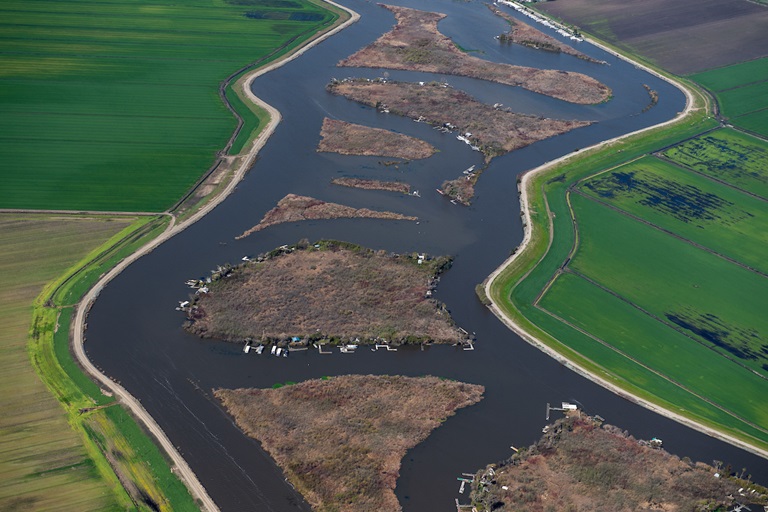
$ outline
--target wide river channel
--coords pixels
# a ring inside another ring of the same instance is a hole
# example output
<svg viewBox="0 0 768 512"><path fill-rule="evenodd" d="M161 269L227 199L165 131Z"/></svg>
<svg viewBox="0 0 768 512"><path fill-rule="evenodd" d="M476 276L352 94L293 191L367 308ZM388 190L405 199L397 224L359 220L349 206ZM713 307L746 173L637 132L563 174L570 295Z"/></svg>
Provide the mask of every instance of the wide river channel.
<svg viewBox="0 0 768 512"><path fill-rule="evenodd" d="M401 0L392 3L448 14L440 24L441 31L478 57L500 62L577 71L593 76L613 88L613 99L602 105L578 106L512 87L458 77L389 71L390 79L414 81L444 80L487 103L502 103L515 111L558 118L596 120L596 124L530 146L494 160L478 182L476 198L470 208L454 205L434 191L444 180L455 178L471 165L482 165L482 156L450 134L441 133L426 125L364 107L324 91L329 79L350 76L380 77L385 70L338 68L336 63L392 28L394 15L375 4L358 0L343 1L363 19L284 66L259 78L253 85L254 93L281 111L284 119L237 190L210 214L135 263L103 289L88 318L86 352L95 364L139 399L179 449L215 501L223 511L290 511L310 509L257 442L244 436L210 393L214 388L269 387L276 383L352 373L369 374L435 375L485 385L485 400L460 411L405 457L396 491L405 511L454 510L454 498L468 502L458 491L457 476L510 456L510 445L529 445L541 435L547 402L578 401L590 414L598 414L639 438L661 437L668 452L707 462L717 459L748 470L758 482L768 482L768 465L765 460L699 433L627 401L568 370L515 335L475 298L474 288L505 259L523 238L516 180L520 173L580 148L670 119L685 107L684 95L670 84L584 42L576 48L608 64L603 65L499 42L493 38L509 26L479 1ZM243 255L255 255L304 238L345 240L380 250L454 255L456 261L438 285L437 298L446 303L458 325L478 336L474 352L455 347L412 348L391 352L362 349L353 354L320 355L314 351L296 352L289 359L243 354L241 345L200 339L182 330L183 314L173 308L191 294L184 281L204 275L224 262L239 263ZM441 150L431 158L394 167L380 164L381 158L345 156L315 152L324 116L389 129L427 140ZM419 223L361 219L305 222L275 226L236 242L235 237L258 222L288 192L353 206L399 212L420 217ZM343 176L404 180L421 192L421 197L333 186L330 179ZM659 104L643 113L650 97L643 83L659 92Z"/></svg>

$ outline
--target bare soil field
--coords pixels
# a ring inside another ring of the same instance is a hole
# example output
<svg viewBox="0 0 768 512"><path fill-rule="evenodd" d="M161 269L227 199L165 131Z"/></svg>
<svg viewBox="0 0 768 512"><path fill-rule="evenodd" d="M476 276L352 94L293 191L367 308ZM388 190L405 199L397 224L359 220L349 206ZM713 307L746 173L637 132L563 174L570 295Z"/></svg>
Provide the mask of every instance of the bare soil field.
<svg viewBox="0 0 768 512"><path fill-rule="evenodd" d="M499 41L504 42L518 44L536 49L557 53L564 53L588 61L598 63L606 63L603 61L599 61L590 57L570 46L544 33L532 26L519 20L508 14L489 4L488 7L494 14L506 20L510 25L510 30L499 36Z"/></svg>
<svg viewBox="0 0 768 512"><path fill-rule="evenodd" d="M436 148L426 142L416 138L386 130L325 118L321 130L321 140L316 151L323 152L330 152L348 155L377 156L399 158L410 160L428 158L436 152Z"/></svg>
<svg viewBox="0 0 768 512"><path fill-rule="evenodd" d="M675 511L710 510L729 510L738 503L766 503L768 490L740 479L730 477L730 469L716 468L672 455L648 442L636 440L625 431L587 416L578 418L574 415L555 422L536 444L522 450L506 461L488 466L477 474L472 486L472 500L478 511L505 511L524 510L528 512L561 511L591 511L632 512L642 510Z"/></svg>
<svg viewBox="0 0 768 512"><path fill-rule="evenodd" d="M680 75L698 72L768 55L768 38L765 33L768 22L768 8L746 0L682 0L674 3L661 0L559 0L536 4L536 8L572 23L608 42L648 58L663 68Z"/></svg>
<svg viewBox="0 0 768 512"><path fill-rule="evenodd" d="M332 82L327 88L331 92L379 109L435 125L455 127L483 152L487 160L547 138L567 132L575 128L590 125L590 121L556 120L520 114L479 102L467 94L445 84L435 83L414 83L361 79L346 79Z"/></svg>
<svg viewBox="0 0 768 512"><path fill-rule="evenodd" d="M451 260L446 257L433 258L394 254L366 249L346 243L325 241L311 246L306 242L293 249L276 250L268 257L236 267L228 276L211 282L208 293L197 295L188 313L187 329L201 336L236 341L250 339L281 343L297 336L306 343L323 340L332 342L369 343L386 341L393 344L414 343L455 343L466 339L455 325L445 307L431 297L440 273L450 266Z"/></svg>
<svg viewBox="0 0 768 512"><path fill-rule="evenodd" d="M349 375L308 381L275 389L258 389L216 390L215 393L235 419L238 426L250 436L257 439L283 470L290 482L299 490L315 511L362 512L396 512L401 510L394 491L402 457L457 410L481 401L484 390L482 386L428 377L378 376Z"/></svg>
<svg viewBox="0 0 768 512"><path fill-rule="evenodd" d="M368 190L379 190L397 192L408 194L410 193L410 185L406 183L394 181L370 180L355 178L337 178L332 180L332 183L337 185Z"/></svg>
<svg viewBox="0 0 768 512"><path fill-rule="evenodd" d="M335 203L331 203L309 197L289 194L278 202L277 206L269 211L259 223L236 238L241 239L253 233L274 225L287 222L295 222L307 220L313 220L347 218L375 218L380 219L417 221L418 217L408 216L392 212L376 211L365 208L358 209Z"/></svg>
<svg viewBox="0 0 768 512"><path fill-rule="evenodd" d="M440 33L437 27L438 21L444 18L445 14L426 12L408 8L384 5L396 15L397 23L393 30L385 34L373 43L340 62L338 66L385 68L447 74L470 77L520 87L569 102L580 104L595 104L610 99L611 89L585 74L555 70L545 70L490 62L467 54L458 49L452 40Z"/></svg>

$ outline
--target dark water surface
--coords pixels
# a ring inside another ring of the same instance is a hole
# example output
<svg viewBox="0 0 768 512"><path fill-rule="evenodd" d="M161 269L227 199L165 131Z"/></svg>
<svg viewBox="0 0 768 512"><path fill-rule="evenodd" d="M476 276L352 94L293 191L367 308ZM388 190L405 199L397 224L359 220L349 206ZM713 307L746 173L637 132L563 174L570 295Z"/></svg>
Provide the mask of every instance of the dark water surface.
<svg viewBox="0 0 768 512"><path fill-rule="evenodd" d="M452 510L458 487L455 477L511 455L510 445L528 445L540 436L546 402L577 400L588 410L642 438L662 437L669 452L708 462L717 459L748 469L758 481L768 481L766 461L670 421L618 397L563 367L510 332L475 298L474 288L517 247L523 235L515 180L519 173L579 148L671 118L684 107L684 97L677 89L583 42L577 48L610 64L602 65L497 42L492 38L507 27L480 2L416 0L395 3L449 14L440 24L441 30L481 58L524 65L580 71L609 84L615 95L609 103L593 106L573 105L523 90L470 79L391 71L391 79L418 80L444 79L487 103L501 102L516 111L561 118L594 119L598 123L497 158L480 179L472 207L455 206L433 191L446 179L456 178L467 166L483 164L481 155L462 143L423 124L378 112L324 92L330 77L381 76L382 70L336 68L334 64L389 30L395 21L391 13L371 3L354 0L345 3L362 15L362 20L289 64L255 81L254 92L282 112L283 120L246 178L226 201L205 218L132 265L104 289L89 315L86 349L91 360L135 395L164 429L222 510L294 511L310 509L256 442L243 436L210 394L214 387L268 387L275 383L350 373L436 375L484 385L487 393L482 403L461 411L405 457L397 492L405 511ZM350 355L298 352L287 359L243 354L239 345L201 340L182 331L183 315L173 308L190 294L183 281L206 274L216 266L302 239L332 238L395 251L413 251L455 255L455 266L442 278L437 295L449 308L458 324L477 335L477 350L470 352L451 347L375 352L364 349ZM315 153L323 116L386 128L421 138L441 148L434 157L395 168L379 165L380 158ZM237 241L233 238L254 225L288 192L356 206L418 215L420 223L371 220L338 220L279 225ZM341 176L403 180L422 192L422 198L332 186L329 180ZM640 113L650 100L642 84L659 91L660 103L647 113Z"/></svg>

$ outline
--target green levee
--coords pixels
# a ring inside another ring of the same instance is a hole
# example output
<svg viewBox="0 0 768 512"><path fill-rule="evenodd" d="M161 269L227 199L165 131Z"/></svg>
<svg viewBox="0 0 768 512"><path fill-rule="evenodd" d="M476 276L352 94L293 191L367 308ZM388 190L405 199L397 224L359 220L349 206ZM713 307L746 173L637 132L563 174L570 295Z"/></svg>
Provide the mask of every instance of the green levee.
<svg viewBox="0 0 768 512"><path fill-rule="evenodd" d="M763 58L715 69L692 75L689 78L702 85L711 91L716 92L750 83L768 80L768 58Z"/></svg>
<svg viewBox="0 0 768 512"><path fill-rule="evenodd" d="M613 212L606 207L577 194L572 194L572 202L580 230L580 242L570 267L670 324L676 324L689 335L762 374L768 376L768 356L760 351L768 332L768 320L763 307L768 303L768 279L623 215Z"/></svg>
<svg viewBox="0 0 768 512"><path fill-rule="evenodd" d="M768 440L768 410L764 406L764 397L768 395L768 381L743 367L722 357L719 353L685 336L578 276L566 273L559 276L540 302L541 306L572 324L590 333L639 363L652 368L671 380L697 395L706 397L728 411L749 422L766 430L764 434Z"/></svg>
<svg viewBox="0 0 768 512"><path fill-rule="evenodd" d="M609 173L599 175L581 183L579 190L598 200L636 216L657 226L762 272L768 275L768 263L761 250L768 245L768 202L756 198L656 158L649 156L618 168Z"/></svg>
<svg viewBox="0 0 768 512"><path fill-rule="evenodd" d="M666 150L663 155L678 164L732 185L768 200L768 168L764 165L768 155L768 143L750 135L731 129L719 129L684 142Z"/></svg>
<svg viewBox="0 0 768 512"><path fill-rule="evenodd" d="M206 172L235 129L236 121L218 96L218 87L229 75L250 64L297 46L340 16L306 0L241 5L213 0L144 2L78 0L70 2L9 0L0 5L0 24L4 36L0 42L0 155L4 162L4 193L0 198L0 208L60 209L158 212L169 208ZM246 108L249 126L258 126Z"/></svg>

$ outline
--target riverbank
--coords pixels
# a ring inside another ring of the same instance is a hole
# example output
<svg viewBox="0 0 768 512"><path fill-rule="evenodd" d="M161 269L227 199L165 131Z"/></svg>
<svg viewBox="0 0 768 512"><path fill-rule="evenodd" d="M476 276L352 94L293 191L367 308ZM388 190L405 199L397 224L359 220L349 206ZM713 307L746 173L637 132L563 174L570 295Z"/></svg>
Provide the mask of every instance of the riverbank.
<svg viewBox="0 0 768 512"><path fill-rule="evenodd" d="M217 511L217 507L182 456L157 423L128 391L101 372L88 358L84 349L84 333L87 313L103 287L132 263L153 250L161 244L193 224L211 211L231 194L253 163L258 153L275 130L281 119L280 113L275 109L255 96L250 88L253 81L258 77L282 66L300 56L312 47L359 20L359 15L354 11L332 1L326 0L331 5L346 12L349 18L330 30L319 34L305 45L281 60L255 70L245 76L242 82L242 92L252 101L270 115L270 121L253 142L248 151L240 157L238 166L229 182L222 189L219 194L182 222L178 223L171 222L163 233L123 260L108 272L85 294L77 307L73 322L72 348L76 359L87 373L117 397L146 428L166 453L175 466L175 471L204 510Z"/></svg>
<svg viewBox="0 0 768 512"><path fill-rule="evenodd" d="M524 220L524 240L509 258L486 279L484 289L491 302L490 309L511 329L528 342L576 372L621 396L678 422L763 457L768 457L767 450L748 441L735 430L724 432L722 425L712 422L705 423L701 417L697 417L675 405L634 386L561 343L529 320L509 298L511 291L533 272L534 268L545 259L555 239L555 220L542 187L554 180L565 181L564 168L573 169L578 162L583 167L590 165L598 169L607 169L627 161L642 153L675 142L674 133L681 133L679 140L685 137L686 130L694 130L689 136L694 134L697 123L708 126L708 98L683 85L681 81L670 78L627 57L619 57L672 84L686 95L686 107L676 117L660 124L600 143L585 150L554 160L525 173L519 183L521 208ZM607 51L616 52L590 38L590 42ZM598 167L600 161L606 162L603 167ZM559 219L569 223L570 219Z"/></svg>

